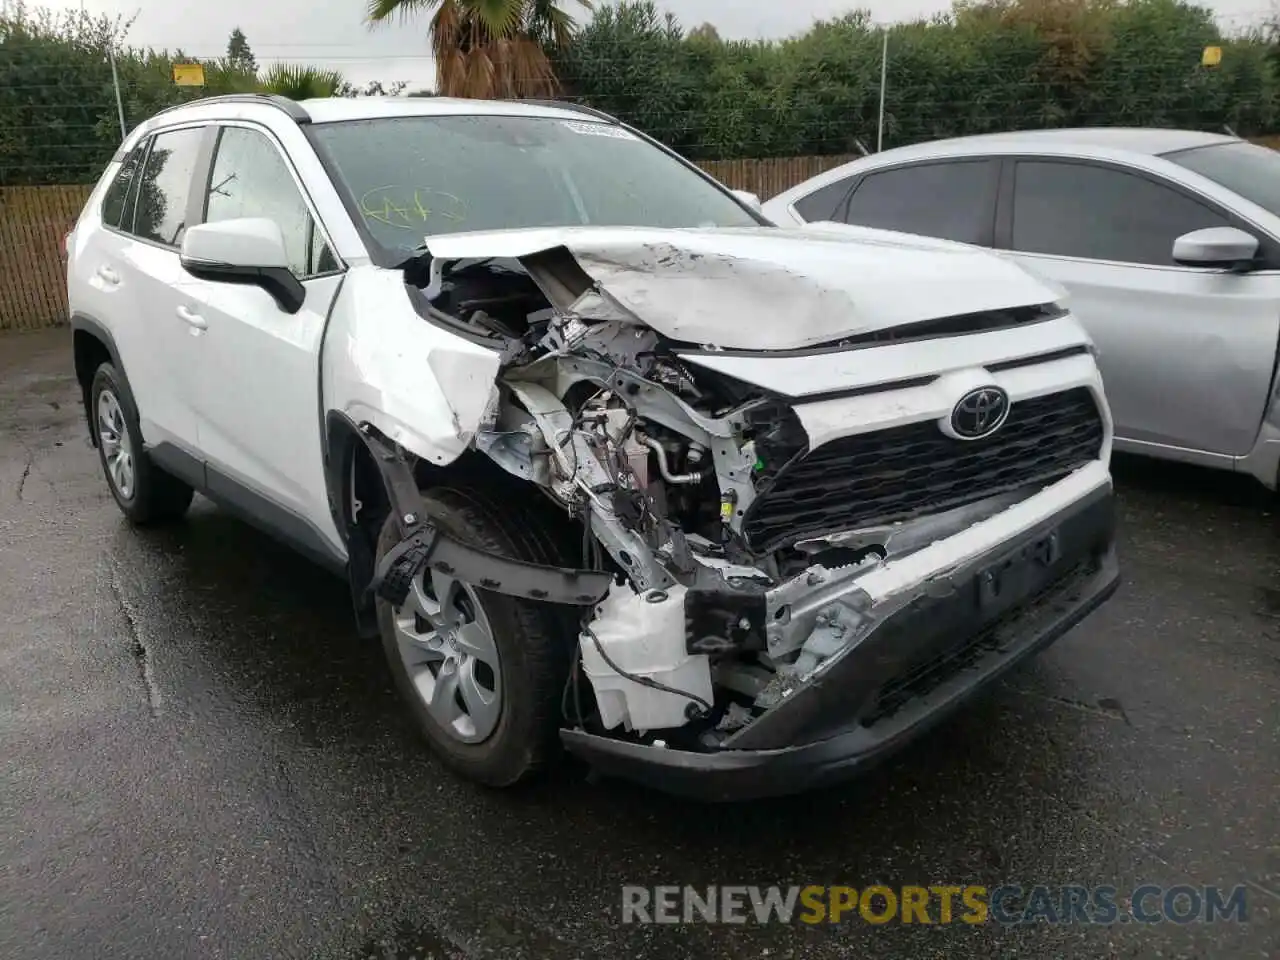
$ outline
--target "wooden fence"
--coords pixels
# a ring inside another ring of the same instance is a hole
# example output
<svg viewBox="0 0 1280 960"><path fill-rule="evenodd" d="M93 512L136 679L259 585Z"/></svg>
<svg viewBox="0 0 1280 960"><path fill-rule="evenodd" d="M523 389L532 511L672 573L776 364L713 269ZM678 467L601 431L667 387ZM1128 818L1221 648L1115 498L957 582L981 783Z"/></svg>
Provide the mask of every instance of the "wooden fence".
<svg viewBox="0 0 1280 960"><path fill-rule="evenodd" d="M60 249L62 238L77 218L91 186L0 187L0 330L29 330L65 323L67 314L64 268Z"/></svg>
<svg viewBox="0 0 1280 960"><path fill-rule="evenodd" d="M812 177L853 160L858 155L838 155L832 156L710 161L704 161L699 166L731 188L754 192L763 200L767 200Z"/></svg>

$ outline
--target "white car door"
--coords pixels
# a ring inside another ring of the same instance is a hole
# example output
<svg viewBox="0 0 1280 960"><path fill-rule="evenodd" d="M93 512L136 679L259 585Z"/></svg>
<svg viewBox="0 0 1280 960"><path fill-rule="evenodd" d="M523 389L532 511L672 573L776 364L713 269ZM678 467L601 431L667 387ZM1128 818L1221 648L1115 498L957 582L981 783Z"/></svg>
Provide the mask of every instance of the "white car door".
<svg viewBox="0 0 1280 960"><path fill-rule="evenodd" d="M97 262L85 265L94 271L95 282L114 292L117 302L111 325L139 412L141 430L148 447L173 443L191 456L199 456L198 421L193 407L192 374L202 361L198 331L181 317L175 287L188 277L180 264L178 248L189 219L191 186L207 126L190 126L158 132L152 139L118 223L104 232Z"/></svg>
<svg viewBox="0 0 1280 960"><path fill-rule="evenodd" d="M216 498L241 508L304 545L340 557L343 548L330 516L323 471L320 416L318 404L320 345L328 312L341 284L342 271L278 143L266 129L247 124L222 126L214 152L203 222L214 222L245 217L267 217L280 225L293 271L307 291L304 306L294 314L286 313L264 289L251 285L188 278L176 289L182 305L203 327L201 364L194 373L202 450L207 462L209 492Z"/></svg>
<svg viewBox="0 0 1280 960"><path fill-rule="evenodd" d="M1198 228L1239 225L1216 206L1145 173L1092 162L1039 158L1012 161L1011 208L998 238L1024 267L1067 288L1071 307L1099 346L1099 363L1115 423L1118 447L1140 451L1153 445L1221 457L1245 455L1252 449L1269 399L1280 334L1280 274L1269 268L1242 274L1222 270L1177 266L1171 258L1175 238Z"/></svg>

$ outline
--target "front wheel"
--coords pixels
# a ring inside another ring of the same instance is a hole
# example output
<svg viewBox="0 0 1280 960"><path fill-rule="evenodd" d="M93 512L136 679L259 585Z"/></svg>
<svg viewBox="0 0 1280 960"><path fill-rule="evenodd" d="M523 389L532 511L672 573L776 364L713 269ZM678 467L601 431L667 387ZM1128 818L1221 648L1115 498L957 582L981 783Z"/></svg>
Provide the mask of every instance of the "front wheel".
<svg viewBox="0 0 1280 960"><path fill-rule="evenodd" d="M532 774L557 754L561 695L574 639L562 615L549 605L509 597L466 584L428 568L417 575L405 604L397 609L380 597L377 602L378 622L388 664L402 698L431 746L449 767L471 779L495 787L511 786ZM538 562L550 561L548 542L507 503L470 489L435 488L423 495L423 511L442 531L472 545L510 558ZM380 535L376 554L381 558L399 539L394 518L388 518Z"/></svg>

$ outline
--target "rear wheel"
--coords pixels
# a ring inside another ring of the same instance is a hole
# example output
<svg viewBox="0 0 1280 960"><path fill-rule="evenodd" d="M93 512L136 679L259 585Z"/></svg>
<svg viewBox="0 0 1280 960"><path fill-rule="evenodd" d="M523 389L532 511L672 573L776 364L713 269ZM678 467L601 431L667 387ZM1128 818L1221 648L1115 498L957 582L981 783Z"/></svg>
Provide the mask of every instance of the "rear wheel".
<svg viewBox="0 0 1280 960"><path fill-rule="evenodd" d="M429 743L448 766L467 777L490 786L506 787L525 779L557 754L560 698L574 638L563 613L552 607L483 590L428 569L417 576L405 604L397 608L381 598L377 602L378 622L386 656L400 694ZM548 542L506 502L469 489L436 488L423 494L424 513L442 530L464 542L514 559L549 562ZM383 528L376 551L381 558L398 540L397 527L390 517Z"/></svg>
<svg viewBox="0 0 1280 960"><path fill-rule="evenodd" d="M132 522L142 525L177 519L186 513L193 497L192 488L155 465L143 448L136 407L122 375L109 363L103 363L96 370L90 388L91 425L105 476L111 493L122 511Z"/></svg>

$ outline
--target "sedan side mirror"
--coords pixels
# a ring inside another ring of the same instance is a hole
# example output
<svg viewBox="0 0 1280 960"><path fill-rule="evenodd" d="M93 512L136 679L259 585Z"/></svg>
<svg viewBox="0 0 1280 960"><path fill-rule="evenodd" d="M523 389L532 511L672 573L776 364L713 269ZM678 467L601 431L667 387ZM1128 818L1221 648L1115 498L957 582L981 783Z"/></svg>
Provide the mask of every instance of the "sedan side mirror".
<svg viewBox="0 0 1280 960"><path fill-rule="evenodd" d="M742 190L732 190L733 195L740 201L748 206L757 213L763 214L763 207L762 202L759 196L753 192Z"/></svg>
<svg viewBox="0 0 1280 960"><path fill-rule="evenodd" d="M1225 268L1240 272L1246 271L1254 265L1259 246L1257 238L1239 229L1232 227L1215 227L1193 231L1176 238L1173 247L1173 260L1179 265L1195 267L1212 267Z"/></svg>
<svg viewBox="0 0 1280 960"><path fill-rule="evenodd" d="M306 290L289 268L282 231L275 221L265 218L239 218L193 226L185 232L181 247L180 262L188 273L200 279L259 286L274 298L280 309L290 314L298 313L305 300Z"/></svg>

